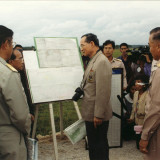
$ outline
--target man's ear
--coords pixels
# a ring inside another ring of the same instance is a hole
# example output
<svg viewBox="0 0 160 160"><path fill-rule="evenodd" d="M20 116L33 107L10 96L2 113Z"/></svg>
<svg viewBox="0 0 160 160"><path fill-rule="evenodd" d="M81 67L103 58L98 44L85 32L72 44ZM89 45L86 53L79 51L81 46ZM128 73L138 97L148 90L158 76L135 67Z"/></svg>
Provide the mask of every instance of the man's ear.
<svg viewBox="0 0 160 160"><path fill-rule="evenodd" d="M159 49L160 47L160 42L157 42L157 45Z"/></svg>
<svg viewBox="0 0 160 160"><path fill-rule="evenodd" d="M6 48L7 50L8 44L8 40L4 40L6 41L1 45L1 48L5 50Z"/></svg>
<svg viewBox="0 0 160 160"><path fill-rule="evenodd" d="M95 44L92 40L90 43L92 47L96 45Z"/></svg>
<svg viewBox="0 0 160 160"><path fill-rule="evenodd" d="M159 54L160 52L160 42L158 40L157 44Z"/></svg>

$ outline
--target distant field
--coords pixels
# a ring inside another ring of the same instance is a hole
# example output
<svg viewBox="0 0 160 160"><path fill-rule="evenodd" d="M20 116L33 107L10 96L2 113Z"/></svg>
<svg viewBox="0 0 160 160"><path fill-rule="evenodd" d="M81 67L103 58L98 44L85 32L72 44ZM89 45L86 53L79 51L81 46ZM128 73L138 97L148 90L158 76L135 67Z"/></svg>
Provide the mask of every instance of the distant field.
<svg viewBox="0 0 160 160"><path fill-rule="evenodd" d="M115 49L114 54L113 52L113 57L117 58L118 57L122 54L121 53L119 49Z"/></svg>

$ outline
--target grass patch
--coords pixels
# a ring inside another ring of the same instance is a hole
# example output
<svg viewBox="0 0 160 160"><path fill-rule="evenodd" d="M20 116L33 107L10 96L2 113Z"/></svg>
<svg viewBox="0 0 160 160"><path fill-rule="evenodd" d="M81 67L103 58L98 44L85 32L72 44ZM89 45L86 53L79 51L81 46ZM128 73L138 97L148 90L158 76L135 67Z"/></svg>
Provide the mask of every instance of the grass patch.
<svg viewBox="0 0 160 160"><path fill-rule="evenodd" d="M119 49L115 49L113 55L113 57L117 58L117 57L121 56L121 53Z"/></svg>
<svg viewBox="0 0 160 160"><path fill-rule="evenodd" d="M38 118L37 125L36 134L46 135L51 134L51 124L50 120L49 105L47 104L41 104L39 108ZM63 125L64 129L71 125L72 124L79 119L78 118L76 111L74 107L73 101L69 100L65 101L62 101L63 111ZM60 102L54 102L52 103L53 105L54 118L55 122L56 132L59 132L60 130ZM81 100L79 100L78 105L80 108L81 104Z"/></svg>

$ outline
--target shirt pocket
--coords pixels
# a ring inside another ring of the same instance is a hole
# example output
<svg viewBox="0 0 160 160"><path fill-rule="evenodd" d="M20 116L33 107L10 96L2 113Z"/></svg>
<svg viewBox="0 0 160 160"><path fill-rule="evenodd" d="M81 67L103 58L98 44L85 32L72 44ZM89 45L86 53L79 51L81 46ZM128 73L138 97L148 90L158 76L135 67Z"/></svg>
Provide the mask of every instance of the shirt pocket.
<svg viewBox="0 0 160 160"><path fill-rule="evenodd" d="M89 75L87 79L87 82L90 83L95 83L95 71L91 69L89 73Z"/></svg>

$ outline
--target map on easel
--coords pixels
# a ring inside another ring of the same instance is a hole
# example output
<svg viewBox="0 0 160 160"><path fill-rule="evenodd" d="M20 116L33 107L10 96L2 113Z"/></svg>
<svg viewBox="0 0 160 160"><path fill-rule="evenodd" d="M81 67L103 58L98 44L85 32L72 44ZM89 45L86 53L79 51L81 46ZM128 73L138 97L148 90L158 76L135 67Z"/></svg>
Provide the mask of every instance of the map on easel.
<svg viewBox="0 0 160 160"><path fill-rule="evenodd" d="M57 101L71 99L75 92L75 88L80 85L84 72L82 64L81 56L78 48L77 39L75 38L34 38L37 50L37 52L33 51L24 51L24 57L25 65L27 73L27 77L29 81L29 86L33 103L40 103Z"/></svg>

